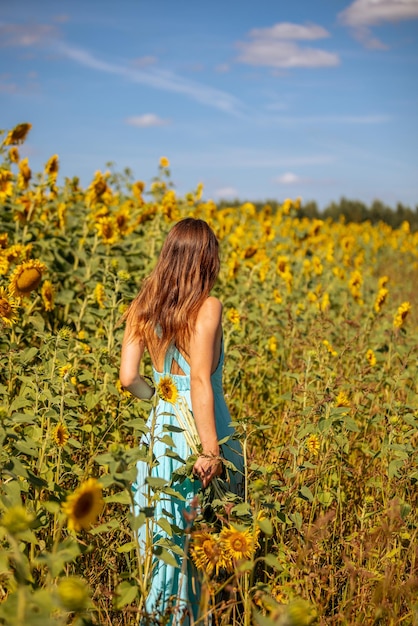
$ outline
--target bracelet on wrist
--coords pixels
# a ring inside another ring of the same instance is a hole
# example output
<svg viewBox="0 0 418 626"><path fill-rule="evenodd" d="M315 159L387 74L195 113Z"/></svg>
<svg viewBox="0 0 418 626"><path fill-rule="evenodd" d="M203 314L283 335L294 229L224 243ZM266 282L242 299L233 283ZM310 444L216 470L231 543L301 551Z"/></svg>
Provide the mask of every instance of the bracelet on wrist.
<svg viewBox="0 0 418 626"><path fill-rule="evenodd" d="M221 463L223 463L224 460L222 456L213 454L212 453L208 454L204 453L202 453L198 456L206 459L215 460Z"/></svg>

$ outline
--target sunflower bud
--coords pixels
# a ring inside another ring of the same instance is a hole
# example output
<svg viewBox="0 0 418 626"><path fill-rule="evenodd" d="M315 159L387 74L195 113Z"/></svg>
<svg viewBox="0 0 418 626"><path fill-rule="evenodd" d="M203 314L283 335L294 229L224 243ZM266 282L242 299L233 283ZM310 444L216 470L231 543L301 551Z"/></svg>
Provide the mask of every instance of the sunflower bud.
<svg viewBox="0 0 418 626"><path fill-rule="evenodd" d="M86 583L82 578L76 576L72 576L67 578L62 579L57 588L59 600L63 608L68 611L75 612L81 611L87 608L90 597L89 589Z"/></svg>

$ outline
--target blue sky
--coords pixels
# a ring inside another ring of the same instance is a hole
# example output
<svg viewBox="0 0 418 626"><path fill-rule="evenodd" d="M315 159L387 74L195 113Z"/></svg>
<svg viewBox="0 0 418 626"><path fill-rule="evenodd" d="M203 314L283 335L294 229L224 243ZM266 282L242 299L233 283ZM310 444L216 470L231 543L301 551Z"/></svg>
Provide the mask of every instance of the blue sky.
<svg viewBox="0 0 418 626"><path fill-rule="evenodd" d="M206 3L187 0L23 0L7 3L2 0L0 16L0 128L8 129L25 120L34 126L21 153L29 158L33 171L38 171L52 154L59 154L62 176L78 176L86 187L96 172L112 161L117 172L129 166L135 177L148 183L157 174L159 157L166 156L170 160L173 183L181 195L204 183L204 199L280 200L300 196L304 201L315 200L321 208L343 196L369 203L376 197L394 207L398 201L415 208L418 203L418 0L257 0L212 0Z"/></svg>

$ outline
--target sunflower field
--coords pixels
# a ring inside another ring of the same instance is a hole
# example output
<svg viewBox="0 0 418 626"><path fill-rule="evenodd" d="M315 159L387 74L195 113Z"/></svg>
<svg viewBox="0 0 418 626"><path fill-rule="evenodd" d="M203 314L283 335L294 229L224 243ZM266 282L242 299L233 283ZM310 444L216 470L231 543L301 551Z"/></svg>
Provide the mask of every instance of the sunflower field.
<svg viewBox="0 0 418 626"><path fill-rule="evenodd" d="M97 171L86 190L75 177L58 184L59 158L51 155L42 172L34 173L19 150L32 126L21 124L0 135L0 509L0 625L169 625L173 608L148 615L144 605L153 558L173 562L175 547L169 539L174 531L168 520L152 520L152 501L170 492L171 484L149 483L150 506L138 515L133 512L132 491L137 461L152 462L152 455L140 442L152 406L125 393L118 380L123 314L155 262L166 233L177 220L190 215L207 220L220 240L222 268L214 293L224 302L224 388L232 417L243 446L248 470L245 495L240 503L230 502L216 515L223 525L198 522L198 503L191 503L187 558L194 560L202 581L201 624L241 626L376 625L418 625L417 483L418 429L418 236L405 221L396 231L385 224L357 224L299 217L299 200L286 200L276 211L266 204L259 210L250 202L229 209L204 200L202 184L182 198L175 193L168 159L162 156L153 181L134 180L129 172ZM158 523L166 533L166 539L142 552L136 536L140 525Z"/></svg>

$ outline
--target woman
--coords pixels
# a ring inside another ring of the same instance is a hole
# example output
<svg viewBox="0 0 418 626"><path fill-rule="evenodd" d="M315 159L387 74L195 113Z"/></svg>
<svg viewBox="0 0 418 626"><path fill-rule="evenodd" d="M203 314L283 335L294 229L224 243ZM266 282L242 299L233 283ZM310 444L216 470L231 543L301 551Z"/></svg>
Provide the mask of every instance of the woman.
<svg viewBox="0 0 418 626"><path fill-rule="evenodd" d="M185 459L191 454L183 433L168 429L176 447L167 455L167 444L159 440L168 432L163 426L177 426L174 400L182 396L192 411L202 447L202 453L196 461L192 472L200 481L185 480L181 485L171 484L183 499L164 496L156 503L153 516L157 524L164 516L172 526L185 529L184 511L197 492L200 484L205 487L222 472L222 457L232 462L238 471L231 473L231 489L237 491L242 480L243 468L239 443L231 437L234 433L222 389L223 344L221 319L222 303L210 294L219 272L220 263L217 239L208 224L201 219L187 218L177 223L168 234L153 272L144 282L142 288L125 315L126 325L122 348L120 378L123 387L139 398L151 399L156 391L138 372L146 349L152 360L154 383L156 387L168 384L169 396L159 397L149 421L154 423L153 450L157 463L152 469L152 476L170 480L173 472L181 466L179 459ZM198 615L198 591L191 578L190 563L186 573L181 571L181 559L177 556L180 568L173 567L162 560L157 560L153 572L151 590L147 600L147 610L163 611L174 600L179 622L181 612ZM138 513L147 505L146 494L147 477L150 473L147 464L139 461L135 497ZM179 533L175 539L180 549L184 548L183 538ZM159 527L155 542L166 537ZM145 541L143 525L139 530L140 540ZM227 437L231 438L221 446L217 442Z"/></svg>

